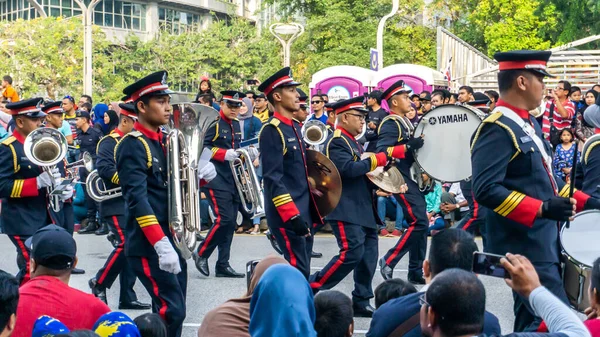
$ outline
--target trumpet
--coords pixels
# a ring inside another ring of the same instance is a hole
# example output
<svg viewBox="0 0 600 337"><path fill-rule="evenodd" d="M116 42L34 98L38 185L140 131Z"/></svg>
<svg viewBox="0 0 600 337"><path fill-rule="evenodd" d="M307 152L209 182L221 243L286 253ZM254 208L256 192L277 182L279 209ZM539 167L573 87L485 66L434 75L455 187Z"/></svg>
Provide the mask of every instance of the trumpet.
<svg viewBox="0 0 600 337"><path fill-rule="evenodd" d="M93 159L90 153L86 152L84 152L81 159L72 163L67 164L65 167L67 174L68 178L74 178L76 171L74 170L82 167L84 168L89 172L91 172L94 168L94 164Z"/></svg>
<svg viewBox="0 0 600 337"><path fill-rule="evenodd" d="M85 182L87 194L95 201L98 202L102 202L111 199L117 198L122 196L121 188L119 187L107 190L105 184L103 180L99 175L97 170L92 170L89 174Z"/></svg>
<svg viewBox="0 0 600 337"><path fill-rule="evenodd" d="M327 138L329 133L325 124L318 120L310 120L303 124L301 131L302 136L305 142L311 146L315 146L323 144Z"/></svg>
<svg viewBox="0 0 600 337"><path fill-rule="evenodd" d="M252 163L252 160L247 150L243 149L237 149L236 152L239 153L239 157L229 162L232 170L234 179L240 198L242 206L247 213L253 215L253 218L264 216L264 201L261 186Z"/></svg>
<svg viewBox="0 0 600 337"><path fill-rule="evenodd" d="M51 128L45 127L32 131L26 138L24 144L24 151L27 158L34 164L43 168L47 172L52 171L56 166L60 162L64 159L67 153L67 141L65 137L59 130ZM62 209L62 203L60 196L62 190L58 190L54 183L48 190L50 198L50 206L54 212L58 212Z"/></svg>

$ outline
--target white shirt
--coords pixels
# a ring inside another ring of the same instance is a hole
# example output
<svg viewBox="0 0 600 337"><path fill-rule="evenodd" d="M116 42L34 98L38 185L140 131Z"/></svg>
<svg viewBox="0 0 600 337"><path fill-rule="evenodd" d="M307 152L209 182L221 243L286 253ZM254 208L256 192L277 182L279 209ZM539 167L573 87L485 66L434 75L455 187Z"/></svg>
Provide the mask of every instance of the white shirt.
<svg viewBox="0 0 600 337"><path fill-rule="evenodd" d="M455 197L457 204L458 204L466 200L463 195L460 187L460 183L458 182L454 183L450 186L449 193L452 193ZM469 210L469 205L460 208L460 212L465 212Z"/></svg>

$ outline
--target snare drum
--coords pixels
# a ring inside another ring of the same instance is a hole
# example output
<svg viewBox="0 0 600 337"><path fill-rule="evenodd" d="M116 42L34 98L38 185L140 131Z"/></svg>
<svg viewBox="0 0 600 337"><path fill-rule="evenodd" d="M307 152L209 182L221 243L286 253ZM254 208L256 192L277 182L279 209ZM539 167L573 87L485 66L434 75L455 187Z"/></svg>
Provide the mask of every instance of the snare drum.
<svg viewBox="0 0 600 337"><path fill-rule="evenodd" d="M444 182L458 182L470 177L472 173L471 166L471 157L470 144L471 138L486 115L482 112L469 106L455 105L442 105L430 111L421 118L414 132L414 137L424 136L424 146L416 151L414 157L419 166L433 179Z"/></svg>
<svg viewBox="0 0 600 337"><path fill-rule="evenodd" d="M600 255L600 227L597 226L600 221L600 210L589 210L577 214L571 222L569 228L563 225L560 235L560 241L562 249L563 279L564 287L569 301L572 307L582 313L589 305L588 289L590 284L592 267L593 263Z"/></svg>

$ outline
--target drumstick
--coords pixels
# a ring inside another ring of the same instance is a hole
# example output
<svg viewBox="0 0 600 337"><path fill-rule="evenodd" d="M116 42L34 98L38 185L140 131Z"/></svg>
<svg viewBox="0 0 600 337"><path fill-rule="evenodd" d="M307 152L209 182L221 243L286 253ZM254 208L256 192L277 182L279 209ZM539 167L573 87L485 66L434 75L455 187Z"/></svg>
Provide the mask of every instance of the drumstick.
<svg viewBox="0 0 600 337"><path fill-rule="evenodd" d="M574 144L575 148L573 156L573 163L570 174L570 175L569 198L573 198L574 190L576 175L578 156L578 151L577 144ZM570 226L570 220L568 219L565 224L567 230Z"/></svg>

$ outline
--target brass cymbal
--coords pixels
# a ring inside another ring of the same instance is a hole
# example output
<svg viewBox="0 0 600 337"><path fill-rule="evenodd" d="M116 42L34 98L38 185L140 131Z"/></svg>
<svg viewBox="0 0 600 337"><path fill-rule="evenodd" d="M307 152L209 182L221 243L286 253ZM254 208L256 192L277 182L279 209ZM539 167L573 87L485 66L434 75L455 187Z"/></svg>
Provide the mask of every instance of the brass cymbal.
<svg viewBox="0 0 600 337"><path fill-rule="evenodd" d="M310 187L319 212L323 217L331 213L338 204L341 197L342 188L341 177L336 167L332 161L320 152L308 149L306 152L306 161Z"/></svg>
<svg viewBox="0 0 600 337"><path fill-rule="evenodd" d="M368 179L381 189L387 192L395 194L401 193L401 188L405 183L404 179L398 169L394 166L385 171L383 167L378 167L374 170L368 173L367 174ZM373 154L366 152L361 155L361 159L369 158L368 157Z"/></svg>

